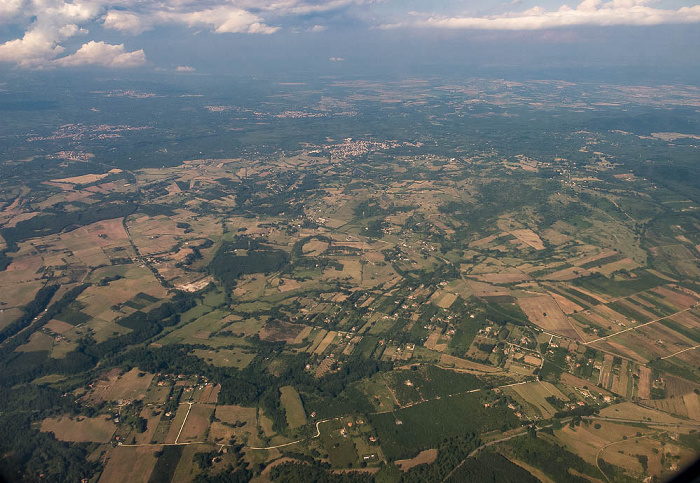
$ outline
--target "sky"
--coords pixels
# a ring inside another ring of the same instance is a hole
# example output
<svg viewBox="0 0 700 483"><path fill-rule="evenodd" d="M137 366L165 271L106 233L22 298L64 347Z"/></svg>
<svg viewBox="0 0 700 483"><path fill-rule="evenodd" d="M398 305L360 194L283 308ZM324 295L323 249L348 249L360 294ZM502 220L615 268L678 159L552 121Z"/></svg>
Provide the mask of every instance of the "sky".
<svg viewBox="0 0 700 483"><path fill-rule="evenodd" d="M404 71L492 66L568 66L587 67L606 66L681 67L700 68L700 3L692 0L586 0L567 3L556 0L433 0L0 0L0 70L66 70L90 67L119 70L136 69L190 74L224 72L253 73L269 71L367 72L391 69Z"/></svg>

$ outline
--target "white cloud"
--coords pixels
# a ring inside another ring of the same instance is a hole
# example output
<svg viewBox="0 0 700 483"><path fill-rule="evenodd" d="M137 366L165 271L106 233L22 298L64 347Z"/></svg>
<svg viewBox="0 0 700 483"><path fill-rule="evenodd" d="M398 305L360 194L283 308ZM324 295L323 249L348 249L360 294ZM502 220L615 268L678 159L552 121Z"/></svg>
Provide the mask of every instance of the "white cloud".
<svg viewBox="0 0 700 483"><path fill-rule="evenodd" d="M374 3L373 0L326 0L315 2L305 2L296 0L276 1L262 0L264 1L249 1L248 4L259 4L259 9L275 12L286 15L306 15L340 9L355 5Z"/></svg>
<svg viewBox="0 0 700 483"><path fill-rule="evenodd" d="M62 65L72 65L73 60L57 61L63 53L65 41L78 35L88 34L92 26L96 25L126 34L137 35L162 25L179 25L197 29L207 29L220 34L272 34L280 30L280 23L284 24L284 19L323 15L333 11L334 16L338 11L354 6L373 3L379 0L142 0L0 0L0 25L12 25L25 29L20 37L0 44L0 62L9 62L25 67L36 67ZM312 24L306 31L322 32L325 26ZM89 49L95 49L94 45L106 46L105 42L87 42L83 47L90 45Z"/></svg>
<svg viewBox="0 0 700 483"><path fill-rule="evenodd" d="M27 30L22 38L8 41L0 46L0 62L12 62L24 67L31 67L40 64L43 60L53 58L62 52L64 48L57 44L55 36L38 29Z"/></svg>
<svg viewBox="0 0 700 483"><path fill-rule="evenodd" d="M24 67L38 67L49 64L55 58L63 52L65 48L60 44L69 38L89 32L82 25L99 15L101 11L99 0L68 3L63 0L25 0L20 3L18 12L16 0L0 0L0 12L8 12L17 19L30 22L21 38L10 40L0 45L0 62L11 62Z"/></svg>
<svg viewBox="0 0 700 483"><path fill-rule="evenodd" d="M345 59L341 57L331 57L330 56L329 61L334 62L343 62Z"/></svg>
<svg viewBox="0 0 700 483"><path fill-rule="evenodd" d="M241 33L270 34L278 31L281 27L268 25L270 22L287 17L299 17L322 14L326 12L335 11L357 5L373 3L378 0L313 0L309 1L297 0L172 0L161 2L145 2L141 0L120 0L125 3L118 9L110 8L104 17L104 27L131 33L140 33L159 24L178 24L193 27L207 27L217 33ZM324 26L312 26L310 31L320 31ZM125 5L133 3L130 9L124 10ZM95 0L107 2L109 0Z"/></svg>
<svg viewBox="0 0 700 483"><path fill-rule="evenodd" d="M267 19L276 19L312 15L345 8L355 5L371 3L375 0L332 0L312 1L290 0L210 0L204 1L172 0L164 3L140 4L138 14L135 9L130 11L110 9L104 17L104 24L106 28L137 34L149 29L158 24L178 24L193 27L206 27L217 33L240 33L271 34L277 32L281 27L269 25ZM326 27L320 25L311 27L310 31L320 31Z"/></svg>
<svg viewBox="0 0 700 483"><path fill-rule="evenodd" d="M541 7L535 7L522 12L511 12L499 15L480 17L445 17L433 16L413 21L381 26L385 28L416 27L426 27L448 29L516 30L534 30L565 27L584 26L618 26L622 25L641 26L700 22L700 5L685 7L674 10L649 7L644 0L584 0L575 8L564 5L557 10L547 10Z"/></svg>
<svg viewBox="0 0 700 483"><path fill-rule="evenodd" d="M146 58L143 50L139 50L130 52L126 52L123 44L115 45L109 44L102 42L89 41L81 46L74 54L57 59L55 63L62 66L77 66L96 65L114 68L130 68L142 66L146 63Z"/></svg>
<svg viewBox="0 0 700 483"><path fill-rule="evenodd" d="M23 5L23 0L0 0L0 24L5 23L20 13Z"/></svg>
<svg viewBox="0 0 700 483"><path fill-rule="evenodd" d="M0 24L21 28L25 31L16 38L0 44L0 62L8 62L24 67L71 65L80 57L69 56L64 58L66 41L79 35L89 35L93 26L98 25L113 31L134 35L165 25L171 25L221 34L272 34L284 28L294 32L322 32L327 29L326 24L351 13L353 7L364 6L383 0L86 0L0 0ZM380 28L421 28L504 30L534 30L578 26L654 25L680 23L700 23L700 5L677 8L662 8L658 0L579 0L574 8L564 5L558 8L533 7L527 10L515 11L520 0L504 0L511 12L488 16L456 16L406 12L404 21ZM90 50L110 45L87 37L82 48L91 45ZM137 63L137 57L129 58L129 63ZM116 65L120 63L110 61L101 65ZM696 3L700 0L685 0Z"/></svg>
<svg viewBox="0 0 700 483"><path fill-rule="evenodd" d="M153 27L151 20L147 16L121 10L109 10L105 16L103 24L105 28L126 32L133 35L137 35Z"/></svg>
<svg viewBox="0 0 700 483"><path fill-rule="evenodd" d="M271 27L265 24L262 18L246 10L228 6L221 6L215 8L190 12L175 13L167 12L160 12L156 15L165 22L170 21L176 23L180 23L185 24L191 27L199 27L203 26L208 27L217 33L257 33L268 34L273 33L278 30L278 27Z"/></svg>
<svg viewBox="0 0 700 483"><path fill-rule="evenodd" d="M176 71L177 72L194 72L195 70L196 69L190 66L177 66Z"/></svg>
<svg viewBox="0 0 700 483"><path fill-rule="evenodd" d="M0 43L0 62L9 62L24 67L40 67L60 65L74 65L73 60L57 60L64 51L64 42L77 35L87 34L93 25L101 24L104 28L135 35L163 24L183 25L194 28L207 28L216 33L257 34L271 34L279 30L278 26L270 25L264 17L269 16L273 19L291 15L301 15L305 12L322 11L365 0L335 0L306 3L300 0L165 0L158 2L147 0L0 0L0 24L17 25L25 30L21 37ZM118 65L115 60L102 65ZM95 45L106 46L105 42L94 42ZM128 63L135 62L131 57Z"/></svg>

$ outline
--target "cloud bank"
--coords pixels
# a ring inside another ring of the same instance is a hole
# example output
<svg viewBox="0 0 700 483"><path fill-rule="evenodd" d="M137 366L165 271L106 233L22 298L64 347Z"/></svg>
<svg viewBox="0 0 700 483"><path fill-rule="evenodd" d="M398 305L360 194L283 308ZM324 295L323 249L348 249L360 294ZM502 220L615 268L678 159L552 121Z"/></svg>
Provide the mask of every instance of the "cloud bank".
<svg viewBox="0 0 700 483"><path fill-rule="evenodd" d="M62 56L66 50L62 43L74 37L87 35L90 31L86 27L103 13L104 7L99 0L69 2L62 0L0 0L0 24L26 25L23 36L0 44L0 62L10 62L22 67L47 67L59 65L85 65L89 63L117 67L132 67L145 63L144 51L126 52L123 45L110 45L103 42L88 42L81 46L74 54Z"/></svg>
<svg viewBox="0 0 700 483"><path fill-rule="evenodd" d="M101 42L90 41L79 48L74 54L57 59L55 63L62 66L75 66L96 65L115 68L125 68L136 67L146 64L145 52L141 50L130 52L126 52L123 44L113 45L100 41Z"/></svg>
<svg viewBox="0 0 700 483"><path fill-rule="evenodd" d="M612 0L605 2L601 0L584 0L574 8L564 5L556 10L547 10L541 7L535 7L522 12L511 12L499 15L476 17L468 17L424 15L409 21L381 25L384 29L414 27L422 27L444 29L508 30L535 30L584 26L649 26L667 24L700 23L700 5L680 8L676 10L649 7L646 0Z"/></svg>
<svg viewBox="0 0 700 483"><path fill-rule="evenodd" d="M681 0L687 6L670 8L659 7L665 0L583 0L573 7L566 5L556 8L533 7L527 10L477 16L408 12L400 0L79 0L0 0L0 27L11 26L6 32L21 30L22 34L0 44L0 63L8 63L25 68L65 67L83 65L129 68L148 64L143 49L125 47L124 41L129 44L142 42L141 34L153 30L152 39L164 27L178 27L196 32L204 30L215 34L252 35L270 35L285 30L291 33L306 34L324 32L338 26L351 25L355 28L410 29L417 28L499 30L538 30L585 26L646 26L666 24L700 23L700 4L691 4L700 0ZM489 5L492 9L517 8L521 1ZM124 36L114 44L107 43L95 35ZM424 2L426 10L436 8L435 1L419 0ZM383 9L384 15L375 15Z"/></svg>
<svg viewBox="0 0 700 483"><path fill-rule="evenodd" d="M112 45L91 38L72 54L66 52L65 42L78 35L89 36L95 26L132 36L167 25L172 25L195 29L206 29L219 34L273 34L281 28L273 23L289 17L303 18L341 10L348 7L373 2L373 0L165 0L158 2L141 0L0 0L0 26L11 25L23 28L23 36L0 44L0 62L12 63L20 67L41 68L54 66L97 65L111 67L135 67L146 63L144 50L126 51L122 44ZM314 26L310 31L320 31L324 27Z"/></svg>

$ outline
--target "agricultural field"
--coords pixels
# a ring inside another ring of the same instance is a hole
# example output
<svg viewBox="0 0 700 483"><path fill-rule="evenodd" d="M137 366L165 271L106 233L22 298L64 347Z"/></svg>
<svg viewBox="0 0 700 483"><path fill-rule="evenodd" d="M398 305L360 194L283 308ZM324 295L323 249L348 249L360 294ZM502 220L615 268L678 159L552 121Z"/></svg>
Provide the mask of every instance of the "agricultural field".
<svg viewBox="0 0 700 483"><path fill-rule="evenodd" d="M517 417L506 408L484 408L478 394L465 394L415 405L404 409L371 417L370 421L378 433L384 453L390 458L401 459L415 455L422 450L438 444L442 440L472 431L486 431L519 425Z"/></svg>
<svg viewBox="0 0 700 483"><path fill-rule="evenodd" d="M523 297L518 299L518 304L532 322L539 327L546 331L556 333L575 340L579 338L579 334L559 305L555 299L547 295L543 295L532 297Z"/></svg>
<svg viewBox="0 0 700 483"><path fill-rule="evenodd" d="M125 478L131 481L142 483L146 483L150 480L151 474L158 460L155 456L155 453L162 450L162 446L151 446L147 447L133 448L121 447L115 448L111 453L99 481L106 483L115 483L123 481Z"/></svg>
<svg viewBox="0 0 700 483"><path fill-rule="evenodd" d="M306 415L304 411L303 405L298 393L292 386L284 386L280 388L280 399L286 415L288 425L292 430L306 424Z"/></svg>
<svg viewBox="0 0 700 483"><path fill-rule="evenodd" d="M591 421L576 427L566 427L554 433L555 439L581 458L592 464L600 465L602 461L614 465L631 478L640 478L646 474L667 475L673 472L672 468L686 464L693 459L693 451L675 443L663 430L637 428L606 422L595 423Z"/></svg>
<svg viewBox="0 0 700 483"><path fill-rule="evenodd" d="M213 350L197 349L193 350L192 354L215 366L222 367L235 367L241 369L243 369L251 363L255 356L255 354L244 350L243 349L235 347L231 349L217 349Z"/></svg>
<svg viewBox="0 0 700 483"><path fill-rule="evenodd" d="M93 442L104 443L109 442L116 429L116 426L111 417L100 416L95 418L87 418L79 417L74 419L66 416L59 419L47 419L42 422L40 431L53 433L57 440L73 442Z"/></svg>
<svg viewBox="0 0 700 483"><path fill-rule="evenodd" d="M498 463L492 478L518 474L521 481L623 481L667 478L700 452L700 286L695 137L676 137L660 127L615 126L623 105L633 119L653 119L657 109L691 129L695 118L685 117L700 101L695 90L681 86L645 91L605 84L469 79L447 84L431 79L384 83L321 77L306 84L256 80L255 89L236 80L216 96L176 80L162 91L142 98L130 90L84 92L90 117L134 115L132 121L63 124L5 136L17 140L0 183L0 343L2 455L34 479L54 468L71 468L89 481L323 481L328 478L385 481L456 481L463 477L484 478L478 462ZM152 124L135 105L143 100L174 125ZM197 122L191 130L174 128L189 118ZM125 157L120 142L134 151Z"/></svg>
<svg viewBox="0 0 700 483"><path fill-rule="evenodd" d="M228 441L233 437L238 441L242 442L246 442L251 446L258 446L261 444L258 438L257 427L257 412L255 408L247 408L236 406L217 405L214 415L214 420L211 425L209 431L209 440L216 443Z"/></svg>
<svg viewBox="0 0 700 483"><path fill-rule="evenodd" d="M212 406L200 404L195 404L188 408L189 413L180 433L177 442L193 442L204 441L210 422L210 417L214 409Z"/></svg>
<svg viewBox="0 0 700 483"><path fill-rule="evenodd" d="M505 389L503 392L512 394L516 400L522 401L521 405L525 408L525 413L535 418L549 419L555 415L558 410L546 399L553 397L564 403L570 399L551 383L538 381L515 386Z"/></svg>

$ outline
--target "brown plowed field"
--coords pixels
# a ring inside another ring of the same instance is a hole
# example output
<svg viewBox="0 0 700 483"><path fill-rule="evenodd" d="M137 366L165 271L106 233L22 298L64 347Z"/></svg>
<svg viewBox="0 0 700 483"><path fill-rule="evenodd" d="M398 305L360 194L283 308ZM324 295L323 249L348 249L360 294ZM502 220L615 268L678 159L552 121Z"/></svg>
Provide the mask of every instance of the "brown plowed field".
<svg viewBox="0 0 700 483"><path fill-rule="evenodd" d="M540 295L532 297L522 297L518 298L518 303L530 320L532 322L545 330L553 332L575 340L580 340L578 333L573 327L566 316L557 303L550 295Z"/></svg>

